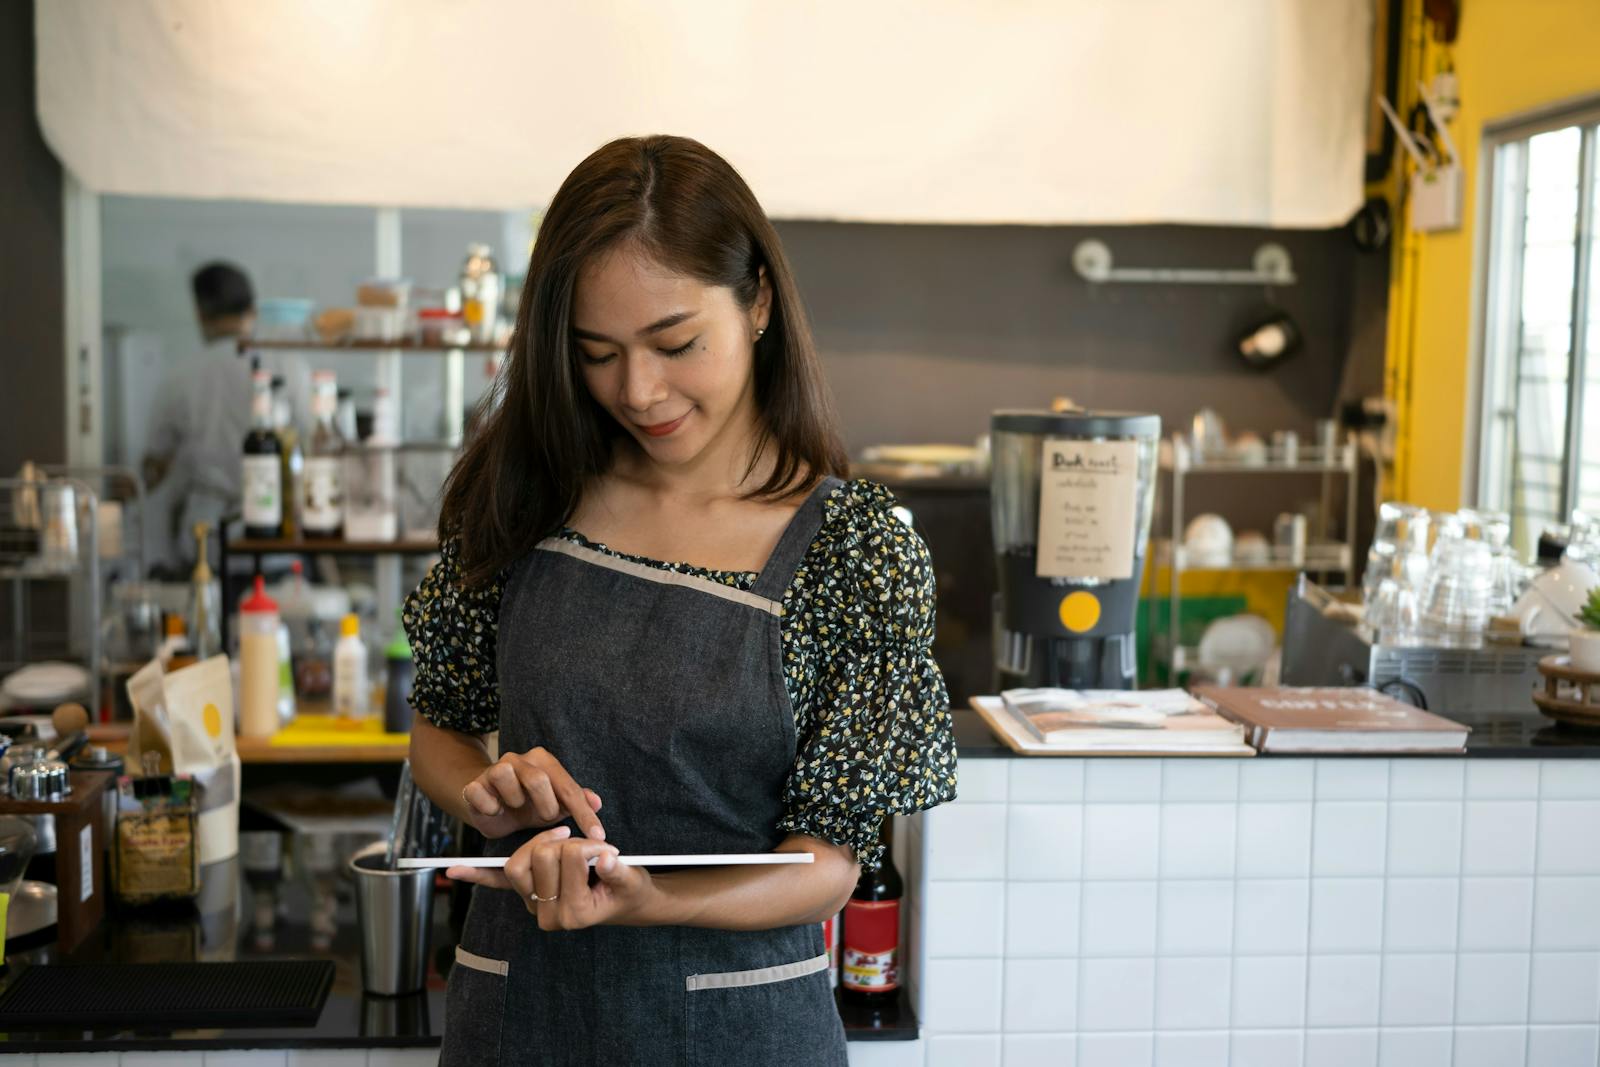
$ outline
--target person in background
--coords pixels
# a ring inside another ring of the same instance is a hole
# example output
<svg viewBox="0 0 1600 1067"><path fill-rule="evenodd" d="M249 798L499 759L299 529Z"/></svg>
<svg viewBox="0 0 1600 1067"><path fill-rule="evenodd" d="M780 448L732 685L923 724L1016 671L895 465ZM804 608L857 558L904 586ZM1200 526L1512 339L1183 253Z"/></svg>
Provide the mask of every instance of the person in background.
<svg viewBox="0 0 1600 1067"><path fill-rule="evenodd" d="M847 1057L820 924L843 906L864 867L878 864L882 821L952 799L957 771L946 687L931 653L936 585L930 556L881 484L843 478L848 467L801 297L777 234L745 181L719 156L688 138L660 136L613 141L579 164L552 199L530 262L498 401L468 443L447 485L440 521L442 556L407 602L404 619L415 661L410 759L417 786L484 836L505 869L449 868L449 877L477 884L448 982L441 1065L637 1064L844 1067ZM808 864L653 869L619 864L618 854L807 853ZM497 761L484 740L498 731Z"/></svg>
<svg viewBox="0 0 1600 1067"><path fill-rule="evenodd" d="M197 521L208 521L214 530L221 517L239 512L242 444L250 425L252 357L240 353L239 341L252 335L255 322L255 297L249 278L239 266L221 261L205 264L192 275L191 283L199 328L205 348L198 359L170 369L144 452L142 471L151 499L153 520L161 524L164 564L185 572L196 556L191 530ZM309 371L302 359L280 353L260 353L260 369L284 376L293 422L303 430L308 426Z"/></svg>

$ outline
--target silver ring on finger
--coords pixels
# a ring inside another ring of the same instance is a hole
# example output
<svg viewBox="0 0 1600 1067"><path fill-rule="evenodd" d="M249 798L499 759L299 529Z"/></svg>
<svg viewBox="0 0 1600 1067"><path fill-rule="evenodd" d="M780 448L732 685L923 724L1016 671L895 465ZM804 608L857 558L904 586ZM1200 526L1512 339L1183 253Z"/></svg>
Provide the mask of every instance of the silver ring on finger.
<svg viewBox="0 0 1600 1067"><path fill-rule="evenodd" d="M557 901L559 897L559 893L548 897L544 897L540 896L536 893L532 893L529 898L538 903L551 903Z"/></svg>

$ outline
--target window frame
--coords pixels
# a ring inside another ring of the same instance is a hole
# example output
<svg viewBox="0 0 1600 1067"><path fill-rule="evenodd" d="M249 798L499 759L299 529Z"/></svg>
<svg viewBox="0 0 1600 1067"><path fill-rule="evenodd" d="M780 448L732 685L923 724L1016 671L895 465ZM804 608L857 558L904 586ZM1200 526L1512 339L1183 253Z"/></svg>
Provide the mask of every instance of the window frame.
<svg viewBox="0 0 1600 1067"><path fill-rule="evenodd" d="M1517 461L1515 428L1517 333L1520 329L1522 248L1526 227L1527 142L1534 136L1573 127L1581 128L1577 210L1574 236L1573 303L1568 337L1566 427L1559 496L1559 518L1565 522L1577 503L1582 457L1583 384L1591 355L1600 361L1600 352L1587 351L1586 338L1591 317L1600 313L1589 301L1597 227L1597 183L1600 179L1600 94L1588 94L1486 123L1479 144L1469 336L1468 420L1463 450L1462 497L1476 506L1485 504L1511 512L1516 500L1510 495ZM1520 252L1505 272L1495 271L1497 254L1510 245ZM1513 210L1499 211L1501 196L1515 195ZM1496 344L1490 344L1490 330L1497 332Z"/></svg>

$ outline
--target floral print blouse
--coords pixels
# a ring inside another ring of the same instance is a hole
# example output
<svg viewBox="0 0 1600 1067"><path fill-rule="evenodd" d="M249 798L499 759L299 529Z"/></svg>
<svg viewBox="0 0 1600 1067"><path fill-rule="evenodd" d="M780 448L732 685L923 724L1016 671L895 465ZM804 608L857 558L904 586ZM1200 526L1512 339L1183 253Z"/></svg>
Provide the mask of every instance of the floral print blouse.
<svg viewBox="0 0 1600 1067"><path fill-rule="evenodd" d="M786 686L795 715L798 750L784 789L784 813L777 828L850 847L864 867L879 863L881 823L887 815L914 813L955 797L957 765L947 689L931 653L935 615L935 574L923 540L893 513L894 497L884 486L858 479L837 486L825 501L822 525L784 594L781 630ZM500 704L495 674L497 616L502 588L500 579L480 589L466 589L460 579L457 541L444 543L440 558L406 602L403 619L417 668L410 700L417 713L436 726L479 735L497 730ZM756 572L720 571L617 553L569 528L557 535L601 552L649 566L703 577L744 591L753 588Z"/></svg>

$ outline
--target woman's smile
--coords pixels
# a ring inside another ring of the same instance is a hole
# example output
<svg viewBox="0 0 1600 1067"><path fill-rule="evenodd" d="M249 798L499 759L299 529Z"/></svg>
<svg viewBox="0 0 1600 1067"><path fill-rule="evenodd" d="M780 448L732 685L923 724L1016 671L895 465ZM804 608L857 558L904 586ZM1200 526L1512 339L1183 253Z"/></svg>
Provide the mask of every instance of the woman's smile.
<svg viewBox="0 0 1600 1067"><path fill-rule="evenodd" d="M692 408L681 416L668 422L663 422L650 425L635 424L640 429L652 437L664 437L673 433L681 427L692 412Z"/></svg>

